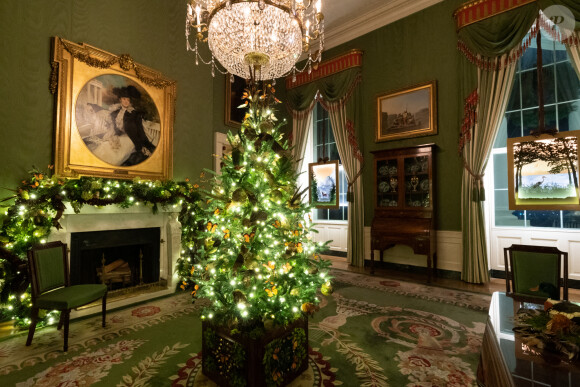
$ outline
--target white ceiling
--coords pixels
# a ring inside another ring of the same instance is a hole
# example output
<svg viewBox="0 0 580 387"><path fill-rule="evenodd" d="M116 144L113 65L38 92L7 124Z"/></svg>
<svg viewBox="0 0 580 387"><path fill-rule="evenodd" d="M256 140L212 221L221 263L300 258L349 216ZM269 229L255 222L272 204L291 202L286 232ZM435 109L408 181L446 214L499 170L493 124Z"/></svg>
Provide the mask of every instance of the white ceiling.
<svg viewBox="0 0 580 387"><path fill-rule="evenodd" d="M430 6L443 1L444 0L323 0L322 9L325 19L325 50L334 47L412 14Z"/></svg>

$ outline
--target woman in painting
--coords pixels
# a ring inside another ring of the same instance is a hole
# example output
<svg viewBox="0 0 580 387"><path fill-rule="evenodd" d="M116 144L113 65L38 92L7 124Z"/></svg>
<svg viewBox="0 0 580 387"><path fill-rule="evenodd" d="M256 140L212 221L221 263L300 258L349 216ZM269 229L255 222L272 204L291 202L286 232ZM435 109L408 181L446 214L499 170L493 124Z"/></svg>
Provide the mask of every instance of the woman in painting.
<svg viewBox="0 0 580 387"><path fill-rule="evenodd" d="M124 166L129 166L139 164L148 158L155 150L156 146L150 141L145 132L143 125L143 119L141 114L133 105L133 101L139 100L141 95L135 86L130 85L125 87L117 87L113 88L113 94L119 98L120 103L112 106L111 118L115 132L118 136L125 134L129 137L134 146L134 150L122 164Z"/></svg>

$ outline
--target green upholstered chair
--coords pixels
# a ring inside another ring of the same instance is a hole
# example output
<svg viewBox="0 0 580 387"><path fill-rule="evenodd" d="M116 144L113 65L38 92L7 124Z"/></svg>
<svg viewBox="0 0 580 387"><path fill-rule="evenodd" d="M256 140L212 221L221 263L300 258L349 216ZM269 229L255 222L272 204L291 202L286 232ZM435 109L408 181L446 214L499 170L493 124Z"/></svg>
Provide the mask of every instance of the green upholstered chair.
<svg viewBox="0 0 580 387"><path fill-rule="evenodd" d="M102 298L102 326L105 327L107 286L103 284L92 284L70 285L69 270L67 255L67 245L61 242L52 242L36 246L28 251L28 264L32 291L31 295L32 301L31 321L26 346L31 345L38 319L39 309L54 310L61 311L58 330L64 325L64 352L68 350L68 339L70 310L90 303Z"/></svg>
<svg viewBox="0 0 580 387"><path fill-rule="evenodd" d="M568 300L568 253L561 251L555 247L514 244L504 250L504 260L506 271L506 294L522 301L542 302L549 298L559 300L561 299L560 289L562 288L562 300ZM563 275L560 274L563 266Z"/></svg>

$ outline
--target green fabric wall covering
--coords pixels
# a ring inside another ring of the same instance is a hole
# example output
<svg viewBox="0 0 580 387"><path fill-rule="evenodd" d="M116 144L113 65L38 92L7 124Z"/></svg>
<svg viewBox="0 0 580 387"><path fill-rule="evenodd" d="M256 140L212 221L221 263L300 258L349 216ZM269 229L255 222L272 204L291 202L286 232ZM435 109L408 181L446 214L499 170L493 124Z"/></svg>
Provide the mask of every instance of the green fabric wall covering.
<svg viewBox="0 0 580 387"><path fill-rule="evenodd" d="M364 179L365 189L365 225L369 227L373 216L373 160L371 150L388 149L436 142L436 164L437 182L435 203L436 213L436 230L461 230L460 202L462 163L457 151L460 120L458 87L458 61L457 38L452 13L463 1L447 0L325 52L323 58L331 58L354 48L363 50L362 93L363 99L361 129L365 161ZM393 90L409 87L430 80L437 80L438 96L438 135L393 141L375 143L376 117L376 95Z"/></svg>
<svg viewBox="0 0 580 387"><path fill-rule="evenodd" d="M33 166L44 169L53 162L54 116L54 99L48 89L50 70L50 36L58 36L77 42L84 42L117 55L127 53L137 62L159 71L169 78L177 81L177 96L174 129L174 179L197 178L202 168L211 168L213 164L213 82L209 66L195 66L193 54L185 51L184 29L186 6L186 0L163 1L157 0L107 0L91 1L57 0L2 0L0 4L0 33L3 38L0 47L0 139L1 143L0 162L0 187L14 188ZM0 199L9 196L11 191L0 190Z"/></svg>

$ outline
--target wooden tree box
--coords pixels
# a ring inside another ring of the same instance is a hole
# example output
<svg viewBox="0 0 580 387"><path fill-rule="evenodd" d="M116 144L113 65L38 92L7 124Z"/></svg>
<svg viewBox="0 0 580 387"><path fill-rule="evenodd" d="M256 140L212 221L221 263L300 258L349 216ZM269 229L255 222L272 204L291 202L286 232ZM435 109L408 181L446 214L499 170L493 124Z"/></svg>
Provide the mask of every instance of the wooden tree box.
<svg viewBox="0 0 580 387"><path fill-rule="evenodd" d="M277 328L267 332L258 337L251 337L247 334L240 333L232 334L229 328L215 325L208 321L202 321L202 373L220 386L285 386L306 370L308 363L308 325L307 318L301 318L286 327Z"/></svg>

